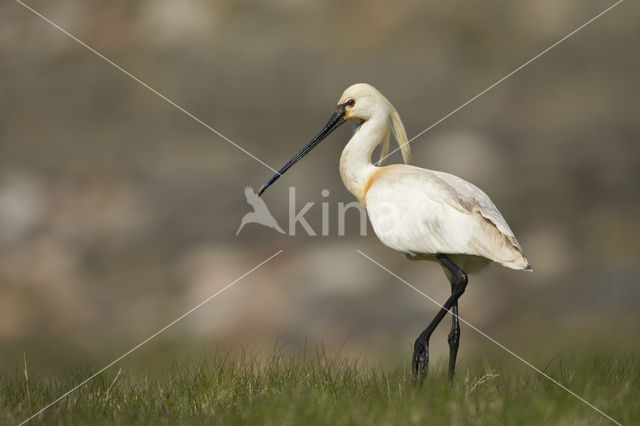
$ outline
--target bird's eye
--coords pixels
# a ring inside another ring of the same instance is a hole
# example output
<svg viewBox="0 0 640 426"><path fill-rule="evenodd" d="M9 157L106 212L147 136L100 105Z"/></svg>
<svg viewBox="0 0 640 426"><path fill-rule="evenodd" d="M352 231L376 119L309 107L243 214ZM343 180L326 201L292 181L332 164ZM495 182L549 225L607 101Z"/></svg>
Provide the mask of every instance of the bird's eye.
<svg viewBox="0 0 640 426"><path fill-rule="evenodd" d="M355 99L348 99L346 103L348 105L346 106L353 107L355 104Z"/></svg>

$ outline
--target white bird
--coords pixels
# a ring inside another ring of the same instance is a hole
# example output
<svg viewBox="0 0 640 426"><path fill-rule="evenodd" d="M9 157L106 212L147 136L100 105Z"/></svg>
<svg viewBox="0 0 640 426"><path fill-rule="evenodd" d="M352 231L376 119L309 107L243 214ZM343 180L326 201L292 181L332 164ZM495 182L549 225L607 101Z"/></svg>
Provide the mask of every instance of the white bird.
<svg viewBox="0 0 640 426"><path fill-rule="evenodd" d="M453 379L460 334L458 319L458 300L465 290L468 281L467 273L477 272L492 262L517 270L532 270L521 247L504 218L487 195L473 184L448 173L424 169L406 164L380 165L388 152L391 132L399 144L404 162L409 163L410 151L406 133L398 112L380 92L369 84L359 83L348 87L339 99L336 111L319 133L258 190L259 196L269 186L334 130L348 120L359 120L360 125L343 150L340 161L340 174L345 187L366 209L375 233L382 243L414 260L431 260L441 264L451 284L451 295L433 320L415 341L412 365L415 377L427 374L429 337L450 309L453 315L451 331L448 338L450 348L449 375ZM374 150L382 143L380 162L375 166L371 160Z"/></svg>

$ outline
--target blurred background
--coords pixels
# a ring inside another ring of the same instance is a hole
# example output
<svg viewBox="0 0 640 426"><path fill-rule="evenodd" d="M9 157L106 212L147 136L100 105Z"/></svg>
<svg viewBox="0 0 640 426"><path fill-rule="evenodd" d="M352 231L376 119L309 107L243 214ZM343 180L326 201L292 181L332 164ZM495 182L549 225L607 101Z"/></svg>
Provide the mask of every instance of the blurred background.
<svg viewBox="0 0 640 426"><path fill-rule="evenodd" d="M282 248L284 252L132 355L127 362L162 366L182 357L199 358L218 348L227 351L280 346L290 350L322 344L332 352L395 363L409 361L413 340L436 313L437 307L357 253L360 249L437 300L445 301L450 288L438 265L410 261L380 244L374 235L360 236L358 215L348 215L346 236L337 237L337 203L353 201L338 176L338 157L351 131L345 125L269 190L264 199L281 226L288 229L288 186L295 186L298 207L315 202L305 218L319 232L322 201L330 203L330 236L308 237L300 226L293 237L250 223L236 236L242 216L251 210L244 197L244 186L260 187L272 172L13 1L0 4L0 359L3 369L21 365L24 349L34 369L69 372L84 362L98 367L114 358ZM343 90L354 82L370 82L385 94L400 112L410 138L609 6L612 2L531 0L514 2L338 0L324 2L235 0L37 1L28 4L276 169L324 125ZM627 1L412 143L414 165L457 174L486 190L511 225L535 270L531 275L495 267L474 277L460 303L460 315L519 354L542 364L555 356L592 347L623 349L637 346L640 329L640 180L639 3ZM463 324L461 362L473 362L498 349ZM436 359L445 354L448 319L431 342Z"/></svg>

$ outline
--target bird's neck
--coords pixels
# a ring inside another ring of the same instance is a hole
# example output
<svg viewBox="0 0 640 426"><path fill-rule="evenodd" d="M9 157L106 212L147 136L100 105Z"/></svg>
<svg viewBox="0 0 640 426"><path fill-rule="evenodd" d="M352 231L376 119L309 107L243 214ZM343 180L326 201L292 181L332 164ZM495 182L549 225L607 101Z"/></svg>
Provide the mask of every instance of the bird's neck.
<svg viewBox="0 0 640 426"><path fill-rule="evenodd" d="M368 183L371 178L379 168L372 164L371 158L374 150L383 140L384 136L389 130L389 122L388 117L382 115L375 116L363 123L358 129L343 150L340 161L340 174L343 182L348 191L363 205Z"/></svg>

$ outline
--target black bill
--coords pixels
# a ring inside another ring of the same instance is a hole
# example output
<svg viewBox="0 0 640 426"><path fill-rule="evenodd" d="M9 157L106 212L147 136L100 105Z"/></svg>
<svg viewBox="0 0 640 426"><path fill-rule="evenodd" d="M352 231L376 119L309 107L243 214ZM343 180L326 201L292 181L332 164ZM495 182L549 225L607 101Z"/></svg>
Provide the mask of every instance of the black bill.
<svg viewBox="0 0 640 426"><path fill-rule="evenodd" d="M297 162L301 159L324 139L333 131L347 120L344 120L345 112L345 105L343 104L338 106L337 111L333 114L325 125L315 137L309 142L297 153L276 173L258 190L258 195L260 195L272 184Z"/></svg>

